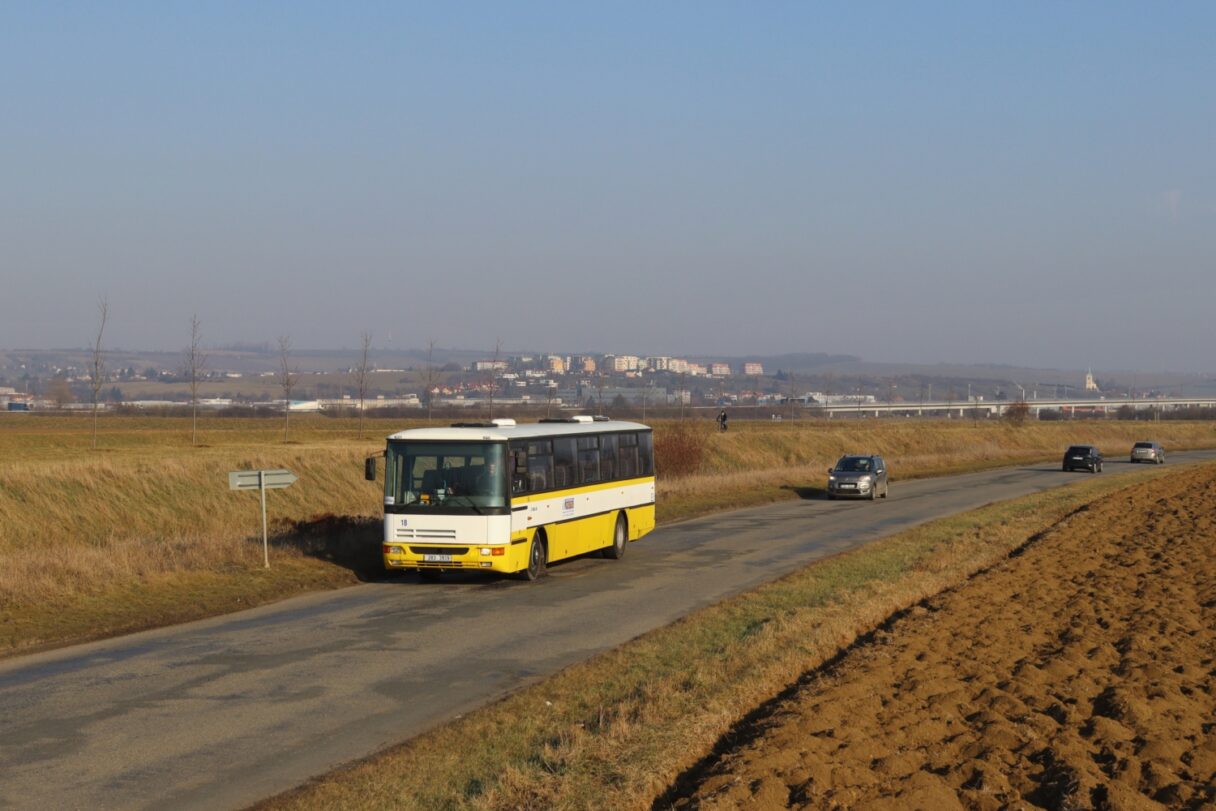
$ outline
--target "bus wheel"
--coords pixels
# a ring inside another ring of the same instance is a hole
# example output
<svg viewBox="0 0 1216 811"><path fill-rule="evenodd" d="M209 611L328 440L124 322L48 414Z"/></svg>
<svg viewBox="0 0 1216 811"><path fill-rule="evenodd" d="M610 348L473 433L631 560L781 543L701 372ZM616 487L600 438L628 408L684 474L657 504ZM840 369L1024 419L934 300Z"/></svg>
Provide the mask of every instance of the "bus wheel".
<svg viewBox="0 0 1216 811"><path fill-rule="evenodd" d="M539 532L534 535L529 547L529 553L527 567L519 573L523 580L534 581L546 574L546 545L543 535Z"/></svg>
<svg viewBox="0 0 1216 811"><path fill-rule="evenodd" d="M624 555L627 542L627 528L624 514L618 515L613 534L612 544L602 550L603 556L610 559L621 559Z"/></svg>

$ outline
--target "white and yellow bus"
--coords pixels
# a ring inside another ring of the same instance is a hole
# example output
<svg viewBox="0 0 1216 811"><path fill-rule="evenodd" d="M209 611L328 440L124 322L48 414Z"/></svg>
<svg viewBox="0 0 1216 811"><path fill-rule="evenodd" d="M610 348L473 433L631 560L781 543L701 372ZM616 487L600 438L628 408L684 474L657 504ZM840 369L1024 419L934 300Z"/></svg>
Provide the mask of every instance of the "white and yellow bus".
<svg viewBox="0 0 1216 811"><path fill-rule="evenodd" d="M383 559L387 570L417 571L426 576L449 570L486 570L519 575L531 581L544 574L547 563L595 551L609 558L621 558L628 542L645 536L655 526L655 487L652 431L647 425L598 417L578 417L519 425L512 420L407 430L389 436L385 453L384 524ZM375 458L369 460L367 478L375 480Z"/></svg>

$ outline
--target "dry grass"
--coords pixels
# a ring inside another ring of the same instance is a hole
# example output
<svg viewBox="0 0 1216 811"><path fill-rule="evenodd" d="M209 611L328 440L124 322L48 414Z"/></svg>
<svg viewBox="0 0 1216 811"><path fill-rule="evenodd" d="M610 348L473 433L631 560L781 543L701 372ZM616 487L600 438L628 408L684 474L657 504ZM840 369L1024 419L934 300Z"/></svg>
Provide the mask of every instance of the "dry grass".
<svg viewBox="0 0 1216 811"><path fill-rule="evenodd" d="M717 433L705 419L706 446L698 475L668 478L659 467L658 516L663 523L716 511L778 501L825 485L825 471L844 453L878 453L890 463L892 481L944 475L1021 463L1058 461L1067 445L1078 443L1098 445L1108 457L1125 458L1133 441L1152 437L1171 449L1216 447L1216 425L1200 421L1152 424L1103 421L1056 423L1029 423L1021 427L998 422L896 420L818 421L768 423L739 421L728 433Z"/></svg>
<svg viewBox="0 0 1216 811"><path fill-rule="evenodd" d="M398 420L367 419L362 439L355 420L300 415L292 418L292 443L283 443L278 419L202 419L200 448L190 446L190 419L109 415L103 418L98 451L90 451L91 421L86 417L0 415L0 655L36 645L90 638L232 610L304 590L350 584L375 568L381 491L362 479L362 458L383 448L383 436L409 425ZM670 422L656 424L660 521L792 497L797 490L823 485L823 469L844 451L872 450L887 455L896 479L1055 457L1071 441L1091 441L1111 453L1125 453L1129 443L1150 433L1169 447L1213 447L1216 431L1211 423L1167 423L1151 426L1107 422L1029 425L1020 429L1000 424L906 421L737 423L723 435L706 419L683 429ZM276 538L271 575L262 571L257 496L227 490L227 473L238 468L292 469L301 479L291 488L269 493L268 506ZM324 529L345 529L340 543L331 532L300 532L316 521ZM683 478L663 477L664 465L688 468ZM683 456L663 457L670 448L682 449ZM688 434L691 442L667 442Z"/></svg>
<svg viewBox="0 0 1216 811"><path fill-rule="evenodd" d="M566 809L663 807L663 796L685 772L706 756L736 723L888 617L990 565L1080 507L1137 481L1163 474L1147 467L1124 476L1087 479L1073 486L939 521L814 565L757 590L722 603L564 671L542 683L376 757L261 805L262 809Z"/></svg>
<svg viewBox="0 0 1216 811"><path fill-rule="evenodd" d="M189 419L110 417L104 420L99 452L89 451L89 421L83 418L12 415L0 421L0 607L0 654L48 642L88 638L229 611L304 590L354 583L369 561L346 542L319 543L315 533L301 532L299 525L331 515L343 516L342 526L360 526L367 551L377 549L378 489L362 479L362 458L381 449L383 436L400 425L372 425L359 440L354 421L308 418L292 420L295 442L284 444L276 420L216 420L204 426L205 447L190 447ZM239 468L290 468L302 478L294 487L267 494L274 544L271 574L263 571L257 494L230 492L226 473Z"/></svg>

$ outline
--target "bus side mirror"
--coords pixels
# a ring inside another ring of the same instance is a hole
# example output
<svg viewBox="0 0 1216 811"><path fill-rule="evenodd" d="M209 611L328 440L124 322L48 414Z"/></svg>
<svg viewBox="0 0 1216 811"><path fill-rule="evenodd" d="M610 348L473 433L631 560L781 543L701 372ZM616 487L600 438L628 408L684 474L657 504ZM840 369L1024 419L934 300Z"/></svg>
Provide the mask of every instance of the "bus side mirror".
<svg viewBox="0 0 1216 811"><path fill-rule="evenodd" d="M365 479L368 481L375 481L377 477L377 472L376 457L372 456L365 459Z"/></svg>

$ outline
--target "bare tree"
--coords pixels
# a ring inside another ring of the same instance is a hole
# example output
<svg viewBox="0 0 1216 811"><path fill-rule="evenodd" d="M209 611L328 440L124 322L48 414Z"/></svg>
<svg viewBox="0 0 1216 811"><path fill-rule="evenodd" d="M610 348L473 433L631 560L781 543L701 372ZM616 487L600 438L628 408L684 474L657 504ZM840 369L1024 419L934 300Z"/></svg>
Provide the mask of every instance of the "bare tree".
<svg viewBox="0 0 1216 811"><path fill-rule="evenodd" d="M361 440L363 436L363 423L365 402L367 390L367 379L370 368L369 363L369 356L372 343L372 333L365 332L360 335L361 345L361 358L359 363L355 368L355 377L357 390L359 414L358 427L358 435Z"/></svg>
<svg viewBox="0 0 1216 811"><path fill-rule="evenodd" d="M1005 410L1004 418L1011 424L1019 427L1024 424L1029 414L1030 408L1028 404L1023 398L1009 405Z"/></svg>
<svg viewBox="0 0 1216 811"><path fill-rule="evenodd" d="M604 412L603 395L606 381L604 371L601 369L596 372L595 378L596 400L596 410L601 416Z"/></svg>
<svg viewBox="0 0 1216 811"><path fill-rule="evenodd" d="M280 336L278 340L280 359L280 366L278 376L278 382L283 392L285 421L284 426L284 442L288 442L289 432L289 421L291 397L291 393L298 379L298 370L290 366L290 355L292 347L292 342L290 336Z"/></svg>
<svg viewBox="0 0 1216 811"><path fill-rule="evenodd" d="M427 421L430 422L432 418L432 411L434 395L434 390L437 386L438 382L438 371L433 362L433 352L435 345L434 339L428 341L427 363L424 375L425 387L425 393L427 412Z"/></svg>
<svg viewBox="0 0 1216 811"><path fill-rule="evenodd" d="M489 418L492 422L494 418L494 400L496 385L496 373L498 369L502 343L501 339L497 339L495 351L489 374Z"/></svg>
<svg viewBox="0 0 1216 811"><path fill-rule="evenodd" d="M91 361L89 369L90 386L92 397L93 431L92 442L92 448L97 449L98 413L100 391L105 381L106 376L105 363L102 347L102 340L108 317L108 297L102 296L98 301L99 324L95 340L91 348Z"/></svg>
<svg viewBox="0 0 1216 811"><path fill-rule="evenodd" d="M54 403L57 408L61 408L66 404L72 402L73 398L71 388L66 378L62 376L56 376L46 385L45 396Z"/></svg>
<svg viewBox="0 0 1216 811"><path fill-rule="evenodd" d="M204 374L206 365L208 359L201 346L201 323L196 314L193 314L191 320L191 337L190 344L185 352L184 365L184 376L189 380L192 415L192 445L197 445L197 436L199 388L200 381Z"/></svg>

